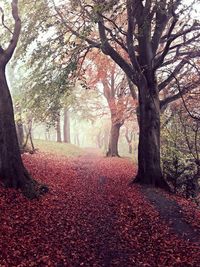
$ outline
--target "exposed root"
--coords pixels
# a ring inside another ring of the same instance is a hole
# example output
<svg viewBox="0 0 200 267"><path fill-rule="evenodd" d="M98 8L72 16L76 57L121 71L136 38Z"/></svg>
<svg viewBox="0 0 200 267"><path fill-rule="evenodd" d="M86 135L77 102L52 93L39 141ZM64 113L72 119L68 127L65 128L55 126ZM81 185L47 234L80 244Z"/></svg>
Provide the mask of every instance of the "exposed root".
<svg viewBox="0 0 200 267"><path fill-rule="evenodd" d="M23 183L22 181L20 187L20 188L24 196L28 198L29 199L39 198L42 195L48 192L49 190L47 186L43 184L41 184L32 178L29 174L25 168L24 175Z"/></svg>
<svg viewBox="0 0 200 267"><path fill-rule="evenodd" d="M106 157L119 157L120 159L120 155L119 154L115 154L108 151L106 154Z"/></svg>
<svg viewBox="0 0 200 267"><path fill-rule="evenodd" d="M131 186L137 183L142 185L146 185L159 188L164 189L166 191L171 192L170 188L168 184L165 180L165 179L161 177L161 179L145 179L142 177L138 175L135 176L137 177L133 177L133 178L129 183L128 185Z"/></svg>
<svg viewBox="0 0 200 267"><path fill-rule="evenodd" d="M46 185L42 184L39 183L34 180L30 181L29 181L24 184L21 188L21 190L24 196L29 199L31 200L37 198L37 199L42 195L43 195L49 191L48 187Z"/></svg>
<svg viewBox="0 0 200 267"><path fill-rule="evenodd" d="M21 190L21 191L26 198L31 199L38 198L42 195L48 192L49 190L47 186L43 184L41 184L32 178L29 174L26 169L25 169L22 175L18 176L15 176L13 175L12 179L6 179L2 180L2 186L4 186L6 188L12 188Z"/></svg>

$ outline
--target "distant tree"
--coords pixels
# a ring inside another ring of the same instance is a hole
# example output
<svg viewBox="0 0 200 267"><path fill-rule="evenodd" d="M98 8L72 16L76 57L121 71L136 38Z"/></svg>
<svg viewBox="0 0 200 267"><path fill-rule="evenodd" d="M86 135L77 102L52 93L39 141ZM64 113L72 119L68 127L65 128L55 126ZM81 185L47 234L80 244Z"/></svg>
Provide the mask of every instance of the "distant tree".
<svg viewBox="0 0 200 267"><path fill-rule="evenodd" d="M86 61L83 67L86 68L85 73L86 78L86 82L91 88L95 87L95 90L99 90L101 92L107 103L111 119L111 124L110 137L108 147L107 155L112 157L119 156L118 149L118 142L120 134L120 129L126 120L135 113L136 103L130 95L130 90L127 78L119 67L111 60L103 54L96 50L88 54L85 61Z"/></svg>
<svg viewBox="0 0 200 267"><path fill-rule="evenodd" d="M124 135L128 145L128 150L130 154L134 153L134 152L133 142L135 146L136 136L138 132L138 126L137 128L136 124L134 120L134 117L133 117L131 118L126 122L125 121L124 128L125 128Z"/></svg>
<svg viewBox="0 0 200 267"><path fill-rule="evenodd" d="M41 192L48 189L45 187L41 187L36 181L31 178L23 164L22 160L15 126L13 106L11 97L6 78L5 72L7 63L9 62L14 52L17 45L20 33L21 25L21 21L18 14L18 0L12 0L11 5L12 12L12 16L14 20L14 26L11 30L5 23L4 18L4 11L1 7L2 17L2 24L5 30L8 31L11 36L10 40L7 46L5 45L3 46L7 48L0 47L0 175L2 183L7 187L20 188L27 197L32 198L39 196Z"/></svg>
<svg viewBox="0 0 200 267"><path fill-rule="evenodd" d="M66 143L70 143L70 115L69 111L67 107L65 107L64 110L64 117L63 132L63 142Z"/></svg>

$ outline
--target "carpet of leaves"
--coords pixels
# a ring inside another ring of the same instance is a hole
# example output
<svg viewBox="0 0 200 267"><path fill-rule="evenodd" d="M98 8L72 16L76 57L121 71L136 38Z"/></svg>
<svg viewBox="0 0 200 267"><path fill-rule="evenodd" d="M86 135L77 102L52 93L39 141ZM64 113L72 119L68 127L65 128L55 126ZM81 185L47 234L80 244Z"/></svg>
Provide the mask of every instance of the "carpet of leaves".
<svg viewBox="0 0 200 267"><path fill-rule="evenodd" d="M199 244L181 239L175 234L170 233L168 226L161 220L158 213L141 192L139 186L127 187L128 183L133 176L135 169L132 163L126 159L86 158L68 159L40 153L33 155L24 155L24 161L31 174L37 179L49 185L50 192L38 200L29 201L16 191L0 188L0 267L11 267L30 267L55 266L60 267L65 266L74 267L78 266L99 267L117 266L122 267L175 266L180 267L199 266L200 258ZM189 217L190 204L184 206Z"/></svg>

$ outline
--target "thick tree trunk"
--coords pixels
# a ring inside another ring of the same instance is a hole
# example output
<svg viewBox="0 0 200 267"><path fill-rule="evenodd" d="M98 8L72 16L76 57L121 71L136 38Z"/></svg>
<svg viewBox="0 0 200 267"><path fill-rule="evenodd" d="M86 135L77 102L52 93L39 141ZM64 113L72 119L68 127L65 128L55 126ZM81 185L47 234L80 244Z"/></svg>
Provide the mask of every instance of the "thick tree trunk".
<svg viewBox="0 0 200 267"><path fill-rule="evenodd" d="M61 132L60 119L60 112L59 114L56 121L56 141L58 142L62 142L61 136Z"/></svg>
<svg viewBox="0 0 200 267"><path fill-rule="evenodd" d="M70 121L69 112L67 108L64 108L64 118L63 133L63 141L66 143L70 143Z"/></svg>
<svg viewBox="0 0 200 267"><path fill-rule="evenodd" d="M7 187L20 188L26 197L31 198L38 197L41 192L42 194L42 190L47 190L47 188L42 187L34 180L30 177L22 162L18 141L14 119L14 115L12 101L5 75L5 67L1 67L0 70L0 177L3 184Z"/></svg>
<svg viewBox="0 0 200 267"><path fill-rule="evenodd" d="M109 144L107 153L105 154L109 157L119 157L118 148L118 143L120 131L121 124L117 123L112 123L111 129L110 136Z"/></svg>
<svg viewBox="0 0 200 267"><path fill-rule="evenodd" d="M163 177L160 162L160 106L157 88L144 88L143 85L139 89L139 124L140 132L139 136L138 157L138 172L135 181L143 184L147 184L163 188L168 189L167 183L165 181Z"/></svg>

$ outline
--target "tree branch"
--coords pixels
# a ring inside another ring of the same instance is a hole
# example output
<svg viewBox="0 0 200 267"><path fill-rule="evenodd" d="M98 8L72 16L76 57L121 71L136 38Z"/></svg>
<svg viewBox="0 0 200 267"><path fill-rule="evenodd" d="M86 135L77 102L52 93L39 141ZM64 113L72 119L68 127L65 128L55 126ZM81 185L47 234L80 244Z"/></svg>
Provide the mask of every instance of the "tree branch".
<svg viewBox="0 0 200 267"><path fill-rule="evenodd" d="M165 57L168 53L170 48L171 43L174 41L174 38L171 36L174 29L178 20L176 16L174 16L173 19L172 23L169 29L167 37L167 41L163 51L160 57L156 60L154 68L154 70L158 69L162 64L164 61Z"/></svg>
<svg viewBox="0 0 200 267"><path fill-rule="evenodd" d="M158 85L158 87L159 91L163 90L174 78L174 74L175 75L180 72L180 70L184 67L187 62L188 64L188 60L184 58L184 59L181 60L181 61L170 74L168 78Z"/></svg>
<svg viewBox="0 0 200 267"><path fill-rule="evenodd" d="M152 48L154 56L155 56L157 50L160 42L161 37L166 25L167 21L167 16L166 14L161 8L157 7L156 14L156 22L155 29L153 34L151 44L152 42ZM166 3L165 4L166 6Z"/></svg>
<svg viewBox="0 0 200 267"><path fill-rule="evenodd" d="M51 0L53 4L54 8L56 12L60 18L62 22L65 26L72 34L81 39L85 41L92 46L98 48L100 48L100 44L91 39L90 39L86 37L82 37L81 34L74 30L71 26L67 24L62 14L56 6L55 1L53 0Z"/></svg>
<svg viewBox="0 0 200 267"><path fill-rule="evenodd" d="M133 32L135 27L134 26L133 18L134 18L137 11L137 9L133 10L132 8L131 1L129 0L127 0L127 8L128 26L126 40L128 49L128 53L130 57L131 61L131 62L133 66L137 71L141 72L140 67L137 60L135 50L133 44Z"/></svg>
<svg viewBox="0 0 200 267"><path fill-rule="evenodd" d="M12 16L14 20L15 24L14 25L14 29L13 34L8 47L5 51L5 62L7 63L9 61L13 54L15 49L16 48L20 33L21 29L21 21L19 17L18 10L18 0L12 0L11 6L12 8Z"/></svg>
<svg viewBox="0 0 200 267"><path fill-rule="evenodd" d="M131 66L131 65L126 62L123 58L108 42L105 30L103 18L100 15L99 17L98 26L99 34L101 42L101 49L103 53L110 56L124 71L127 75L132 81L133 83L137 83L136 74L135 76L134 71Z"/></svg>
<svg viewBox="0 0 200 267"><path fill-rule="evenodd" d="M195 83L194 83L184 86L180 92L180 87L177 87L178 91L179 92L173 95L171 95L160 101L160 107L161 109L165 108L168 104L180 98L187 93L193 90L199 86L200 80L200 79ZM177 79L176 81L178 81ZM175 76L174 77L175 79Z"/></svg>
<svg viewBox="0 0 200 267"><path fill-rule="evenodd" d="M7 29L12 35L14 33L9 29L10 28L5 25L4 16L4 12L3 8L0 7L0 11L2 14L2 24L6 30Z"/></svg>

